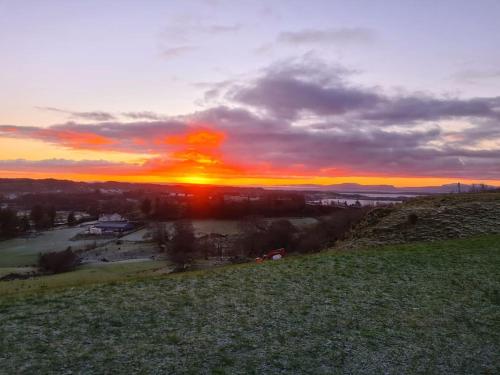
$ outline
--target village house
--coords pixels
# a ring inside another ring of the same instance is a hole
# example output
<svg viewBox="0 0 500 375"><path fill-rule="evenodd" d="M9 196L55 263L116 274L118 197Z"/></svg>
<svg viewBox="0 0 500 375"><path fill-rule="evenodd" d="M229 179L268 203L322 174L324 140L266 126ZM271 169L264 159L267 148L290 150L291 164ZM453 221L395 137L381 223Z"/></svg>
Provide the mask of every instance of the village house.
<svg viewBox="0 0 500 375"><path fill-rule="evenodd" d="M106 234L120 234L134 229L134 225L131 223L124 217L117 213L111 214L101 214L99 218L97 223L91 226L87 230L89 234L99 235Z"/></svg>
<svg viewBox="0 0 500 375"><path fill-rule="evenodd" d="M107 221L109 222L101 222L96 224L89 228L89 232L92 233L93 230L96 234L118 234L126 232L134 229L134 225L127 221L113 222ZM100 233L97 233L99 231L100 229Z"/></svg>
<svg viewBox="0 0 500 375"><path fill-rule="evenodd" d="M101 222L121 222L128 221L124 217L117 213L112 213L114 214L101 214L99 217L98 221Z"/></svg>

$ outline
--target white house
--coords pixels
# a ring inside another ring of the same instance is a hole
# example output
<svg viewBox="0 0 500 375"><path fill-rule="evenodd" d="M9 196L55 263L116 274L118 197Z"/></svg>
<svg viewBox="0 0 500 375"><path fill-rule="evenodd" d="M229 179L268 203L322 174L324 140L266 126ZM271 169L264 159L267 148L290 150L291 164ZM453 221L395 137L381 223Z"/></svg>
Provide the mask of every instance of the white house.
<svg viewBox="0 0 500 375"><path fill-rule="evenodd" d="M93 226L88 228L88 233L91 234L96 235L100 235L102 234L102 230L101 228L93 227Z"/></svg>
<svg viewBox="0 0 500 375"><path fill-rule="evenodd" d="M98 221L101 222L118 222L127 221L124 217L117 213L113 213L115 214L101 214L99 217Z"/></svg>

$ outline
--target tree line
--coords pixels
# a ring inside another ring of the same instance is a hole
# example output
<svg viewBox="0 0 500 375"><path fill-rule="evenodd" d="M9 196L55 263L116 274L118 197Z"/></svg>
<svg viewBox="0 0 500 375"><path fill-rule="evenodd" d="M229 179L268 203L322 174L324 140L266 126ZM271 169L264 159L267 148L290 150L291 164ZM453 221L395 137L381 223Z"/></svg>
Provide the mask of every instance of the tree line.
<svg viewBox="0 0 500 375"><path fill-rule="evenodd" d="M53 206L34 205L30 212L28 215L19 216L16 210L8 208L0 209L0 238L11 238L30 231L33 229L38 230L44 230L49 229L55 226L57 213ZM66 218L66 223L70 226L76 225L78 222L73 211L71 211Z"/></svg>
<svg viewBox="0 0 500 375"><path fill-rule="evenodd" d="M267 220L259 216L248 216L238 222L240 234L235 236L234 240L227 243L228 236L219 235L207 236L197 239L194 234L194 229L191 220L178 220L174 222L173 230L171 236L165 231L165 227L162 223L158 224L154 237L165 251L170 259L176 266L176 270L184 270L188 264L198 258L207 258L211 256L223 256L238 261L244 261L250 258L261 256L271 250L281 248L285 248L287 252L304 253L316 252L332 246L338 241L344 239L355 225L360 222L369 210L369 208L348 208L337 210L333 215L320 218L316 224L299 228L286 219Z"/></svg>
<svg viewBox="0 0 500 375"><path fill-rule="evenodd" d="M306 205L305 198L302 194L297 194L289 193L285 195L271 193L252 201L249 197L240 201L227 201L221 196L211 197L207 195L203 195L195 196L184 199L179 199L163 198L158 196L153 198L149 197L143 198L140 203L139 207L142 214L146 219L164 221L182 219L205 219L209 218L220 219L239 219L250 216L280 217L285 216L313 216L329 214L336 209L328 206L316 206Z"/></svg>

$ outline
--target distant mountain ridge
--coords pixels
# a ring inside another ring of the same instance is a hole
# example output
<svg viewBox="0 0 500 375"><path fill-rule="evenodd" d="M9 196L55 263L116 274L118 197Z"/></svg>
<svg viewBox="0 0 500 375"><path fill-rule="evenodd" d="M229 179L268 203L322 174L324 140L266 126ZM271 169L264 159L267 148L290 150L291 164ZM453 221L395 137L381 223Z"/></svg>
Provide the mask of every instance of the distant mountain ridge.
<svg viewBox="0 0 500 375"><path fill-rule="evenodd" d="M167 183L163 184L159 183L138 183L110 181L102 182L83 182L67 180L49 179L34 179L22 178L18 179L0 178L0 194L13 193L55 193L53 192L68 193L87 192L95 190L119 190L123 191L142 190L168 192L183 192L192 189L214 189L220 192L231 192L235 190L249 192L262 191L264 188L254 187L239 187L174 183Z"/></svg>
<svg viewBox="0 0 500 375"><path fill-rule="evenodd" d="M228 191L253 192L265 190L326 191L344 193L396 193L407 194L411 193L420 194L453 193L470 191L473 187L472 185L462 184L448 184L437 186L413 187L398 187L391 185L364 185L356 183L346 183L327 185L303 184L295 185L260 187L246 187L230 186L183 184L176 183L172 184L167 183L163 184L159 183L135 183L110 181L104 182L81 182L68 180L48 179L34 179L22 178L18 179L0 178L0 193L7 193L76 192L81 192L100 189L140 190L183 191L193 188L199 189L208 188L212 188L223 192ZM487 185L482 185L489 189L496 187Z"/></svg>
<svg viewBox="0 0 500 375"><path fill-rule="evenodd" d="M429 194L448 193L467 192L473 189L473 185L469 184L456 183L452 184L447 184L436 186L412 187L398 187L391 185L364 185L356 183L340 183L342 184L323 185L307 184L283 186L277 186L274 188L283 188L293 190L326 191L345 193L398 193L407 194L411 193L422 194ZM483 184L478 184L474 187L478 188L482 185L487 189L493 189L497 187Z"/></svg>

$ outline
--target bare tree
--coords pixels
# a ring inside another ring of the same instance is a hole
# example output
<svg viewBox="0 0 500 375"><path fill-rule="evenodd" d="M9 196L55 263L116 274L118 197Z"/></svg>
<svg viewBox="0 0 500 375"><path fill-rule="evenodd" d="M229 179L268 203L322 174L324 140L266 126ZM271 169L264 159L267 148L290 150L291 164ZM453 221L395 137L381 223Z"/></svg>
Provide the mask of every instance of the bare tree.
<svg viewBox="0 0 500 375"><path fill-rule="evenodd" d="M152 203L150 199L149 198L145 198L141 203L141 207L140 208L145 217L149 217L150 213L151 215L152 207Z"/></svg>
<svg viewBox="0 0 500 375"><path fill-rule="evenodd" d="M176 266L176 270L184 270L188 264L192 259L193 254L195 250L195 240L194 229L191 221L185 220L179 220L174 223L174 231L169 252L170 258Z"/></svg>
<svg viewBox="0 0 500 375"><path fill-rule="evenodd" d="M168 240L168 238L165 227L165 223L157 221L156 221L154 225L152 236L153 241L157 242L159 247L162 249L164 248L166 243Z"/></svg>

